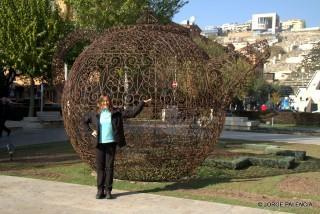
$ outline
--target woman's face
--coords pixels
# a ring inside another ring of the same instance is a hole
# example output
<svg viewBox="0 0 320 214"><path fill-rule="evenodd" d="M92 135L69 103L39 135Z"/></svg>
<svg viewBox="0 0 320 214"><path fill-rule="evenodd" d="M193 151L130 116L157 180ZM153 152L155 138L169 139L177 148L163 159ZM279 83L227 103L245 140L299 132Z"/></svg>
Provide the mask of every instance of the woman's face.
<svg viewBox="0 0 320 214"><path fill-rule="evenodd" d="M105 97L102 97L102 99L100 103L100 107L101 109L105 109L109 107L108 97L107 96L103 96Z"/></svg>

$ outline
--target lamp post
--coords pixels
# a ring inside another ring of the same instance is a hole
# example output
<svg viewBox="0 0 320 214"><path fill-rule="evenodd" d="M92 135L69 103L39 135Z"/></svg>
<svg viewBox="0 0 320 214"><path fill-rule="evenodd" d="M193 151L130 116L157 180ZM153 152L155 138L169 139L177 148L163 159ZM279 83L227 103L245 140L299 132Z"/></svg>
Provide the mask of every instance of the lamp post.
<svg viewBox="0 0 320 214"><path fill-rule="evenodd" d="M124 90L126 97L125 95L124 106L125 110L128 104L128 96L127 98L128 94L128 90L129 86L128 80L128 76L127 71L128 73L128 68L126 64L124 67Z"/></svg>
<svg viewBox="0 0 320 214"><path fill-rule="evenodd" d="M68 67L67 63L64 63L64 76L65 82L67 80L68 74Z"/></svg>
<svg viewBox="0 0 320 214"><path fill-rule="evenodd" d="M40 96L41 100L40 98L41 103L40 107L40 111L43 112L43 103L44 105L43 99L44 87L44 83L41 83L40 88L40 92L41 96L40 94L41 98Z"/></svg>

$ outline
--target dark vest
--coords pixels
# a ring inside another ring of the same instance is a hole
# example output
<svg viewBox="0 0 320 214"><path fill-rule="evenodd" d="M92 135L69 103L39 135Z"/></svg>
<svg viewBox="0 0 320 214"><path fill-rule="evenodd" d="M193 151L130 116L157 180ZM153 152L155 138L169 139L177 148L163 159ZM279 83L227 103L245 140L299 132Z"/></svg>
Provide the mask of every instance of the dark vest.
<svg viewBox="0 0 320 214"><path fill-rule="evenodd" d="M126 146L126 142L124 133L123 122L123 118L130 118L134 117L139 114L142 110L144 106L144 102L142 100L137 106L126 109L127 110L115 109L111 110L111 120L113 132L115 143L120 147ZM95 145L97 147L99 143L100 139L100 113L91 112L85 117L84 121L83 126L84 124L84 130L89 130L87 131L92 132L96 130L98 134L96 138Z"/></svg>

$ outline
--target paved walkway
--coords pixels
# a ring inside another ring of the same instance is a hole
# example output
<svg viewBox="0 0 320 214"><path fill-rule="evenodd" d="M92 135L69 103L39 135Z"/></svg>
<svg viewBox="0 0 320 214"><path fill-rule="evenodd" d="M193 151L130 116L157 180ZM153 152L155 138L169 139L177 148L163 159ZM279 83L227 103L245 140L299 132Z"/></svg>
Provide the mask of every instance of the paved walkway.
<svg viewBox="0 0 320 214"><path fill-rule="evenodd" d="M261 209L252 208L209 202L148 194L136 192L130 192L114 190L115 199L109 200L105 199L99 200L95 199L96 187L72 184L26 178L7 176L0 176L0 200L1 214L32 214L36 213L43 214L55 214L59 213L64 214L98 214L102 213L115 214L150 214L154 213L169 214L219 214L223 213L234 214L255 214L280 213Z"/></svg>
<svg viewBox="0 0 320 214"><path fill-rule="evenodd" d="M254 214L275 213L266 210L201 201L148 194L136 192L129 192L114 190L115 200L95 200L96 187L86 186L25 178L0 175L0 200L1 214L39 213L44 214L69 213L86 214L96 213L124 214L147 213L176 214L193 214L202 213L206 214L225 213L243 213ZM63 127L58 128L34 129L14 129L10 137L5 137L0 138L0 147L3 147L10 142L17 146L44 143L48 143L68 140ZM226 131L221 136L225 138L229 138L269 140L277 140L269 136L276 136L268 133L258 137L256 133L233 132ZM292 136L292 138L302 138L298 136ZM314 143L317 138L312 137ZM284 137L278 139L284 141Z"/></svg>
<svg viewBox="0 0 320 214"><path fill-rule="evenodd" d="M278 134L264 133L250 132L246 132L240 131L242 132L232 131L223 131L221 135L220 134L220 138L231 139L237 139L253 141L266 141L281 142L294 143L305 144L309 144L320 145L320 136L307 136L288 134Z"/></svg>
<svg viewBox="0 0 320 214"><path fill-rule="evenodd" d="M12 131L10 136L8 137L4 135L7 133L4 133L2 138L0 138L0 148L4 146L8 143L12 143L16 146L45 143L59 142L68 140L68 138L63 127L60 128L52 128L30 129L17 129Z"/></svg>
<svg viewBox="0 0 320 214"><path fill-rule="evenodd" d="M11 136L3 136L0 140L0 148L5 147L7 143L12 143L16 146L45 143L49 143L69 140L63 127L59 128L52 128L30 129L21 129L23 128L13 130ZM266 141L283 142L292 143L309 144L320 145L320 136L306 136L286 134L256 133L258 132L247 132L227 131L223 131L220 138L225 139L237 139L241 140L262 141Z"/></svg>

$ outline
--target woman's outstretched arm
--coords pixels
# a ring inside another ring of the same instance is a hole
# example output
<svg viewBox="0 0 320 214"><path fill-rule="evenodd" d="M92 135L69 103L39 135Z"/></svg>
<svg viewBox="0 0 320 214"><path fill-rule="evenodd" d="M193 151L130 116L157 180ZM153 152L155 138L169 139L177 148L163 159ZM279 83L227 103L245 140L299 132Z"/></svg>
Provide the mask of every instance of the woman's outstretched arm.
<svg viewBox="0 0 320 214"><path fill-rule="evenodd" d="M135 117L142 111L145 104L146 103L150 102L153 99L150 99L146 100L140 101L138 105L134 107L132 107L127 109L122 112L122 117L125 118L131 118Z"/></svg>

